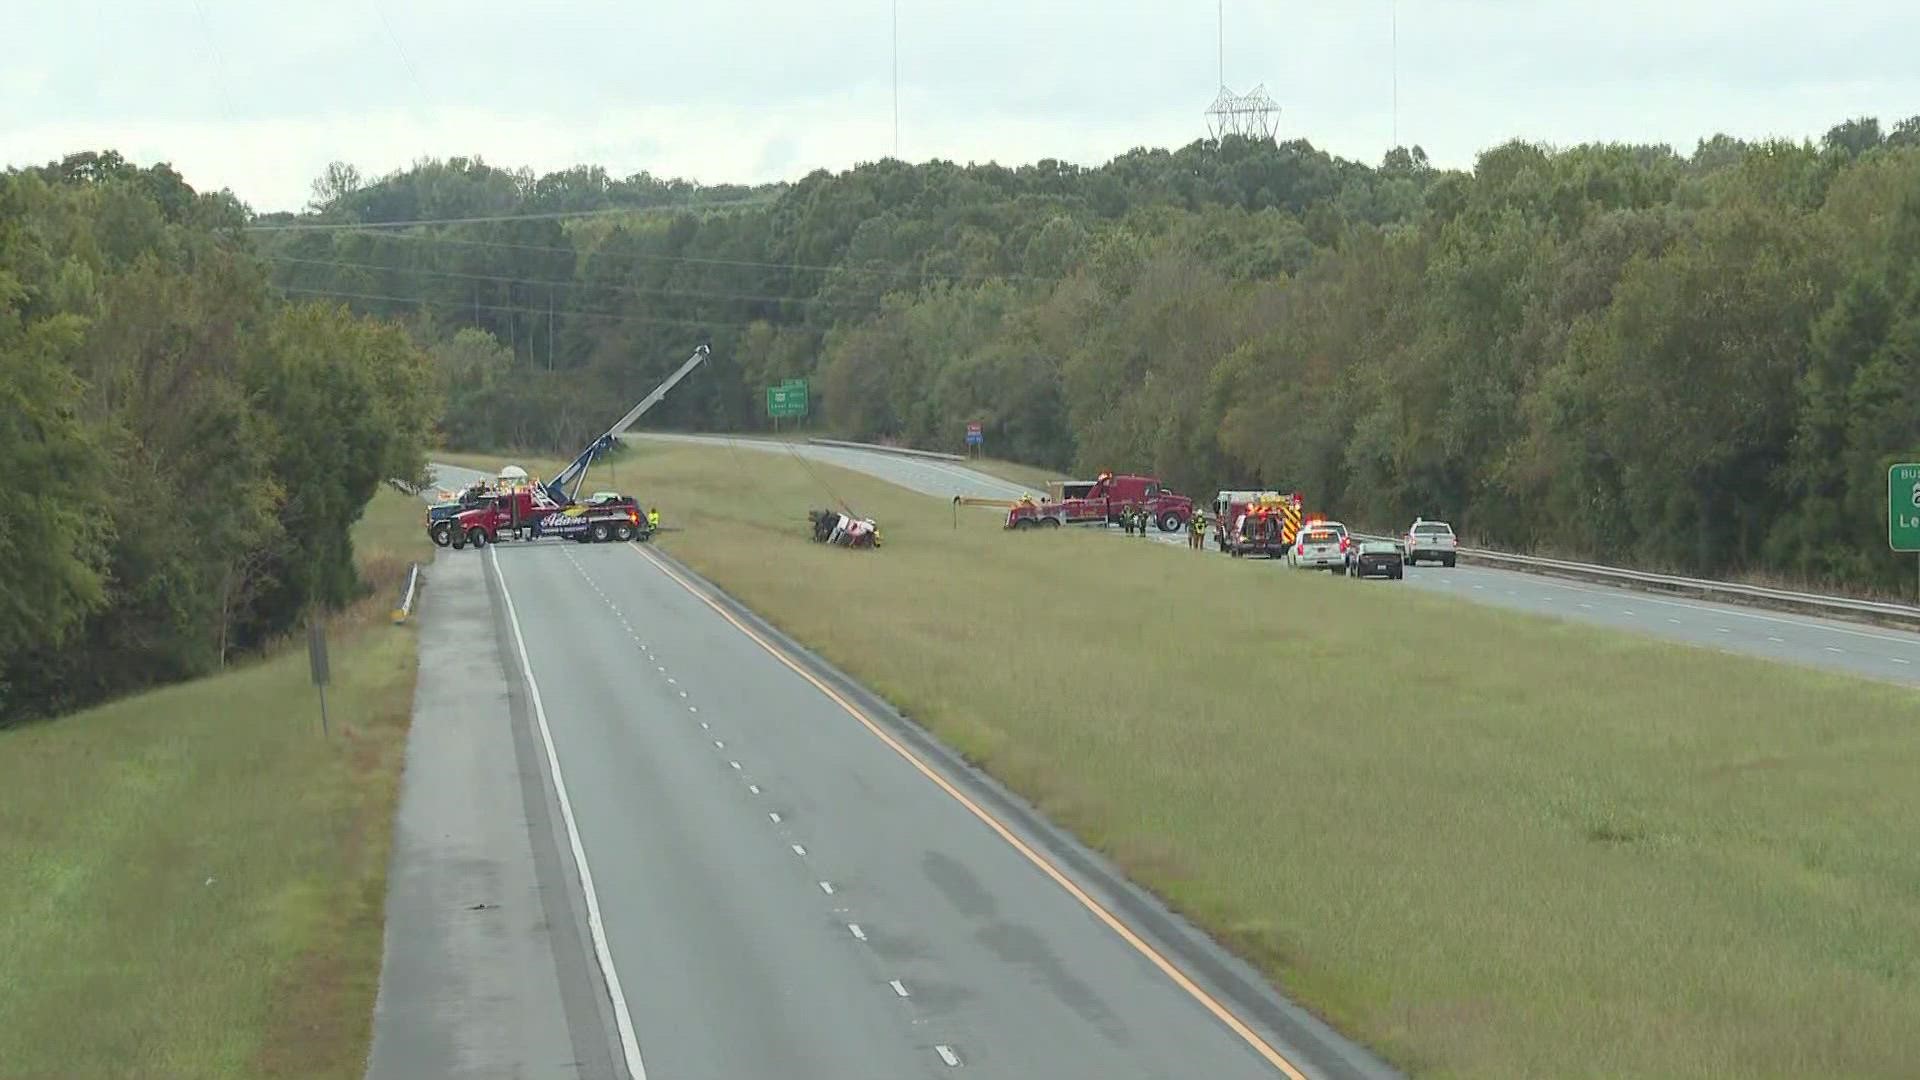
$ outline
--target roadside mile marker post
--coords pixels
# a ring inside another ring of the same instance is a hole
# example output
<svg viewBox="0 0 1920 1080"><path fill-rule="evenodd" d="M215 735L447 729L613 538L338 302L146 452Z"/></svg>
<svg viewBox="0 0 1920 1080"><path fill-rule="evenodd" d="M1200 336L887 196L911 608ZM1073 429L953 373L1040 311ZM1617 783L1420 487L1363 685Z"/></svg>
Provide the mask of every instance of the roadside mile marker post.
<svg viewBox="0 0 1920 1080"><path fill-rule="evenodd" d="M329 734L329 728L324 690L330 676L327 649L323 623L317 618L308 623L308 648L311 678L319 693L323 738Z"/></svg>

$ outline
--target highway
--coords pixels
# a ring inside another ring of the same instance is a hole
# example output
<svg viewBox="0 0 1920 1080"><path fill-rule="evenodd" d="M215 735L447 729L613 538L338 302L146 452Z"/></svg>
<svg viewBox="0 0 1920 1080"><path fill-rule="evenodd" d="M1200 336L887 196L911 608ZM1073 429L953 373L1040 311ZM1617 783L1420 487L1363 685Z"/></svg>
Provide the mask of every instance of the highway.
<svg viewBox="0 0 1920 1080"><path fill-rule="evenodd" d="M1606 626L1700 646L1849 673L1879 680L1920 685L1920 635L1805 616L1652 594L1513 571L1465 566L1450 569L1423 565L1409 568L1404 584L1476 602ZM813 459L863 472L903 487L948 499L957 494L995 498L1017 497L1027 489L954 463L850 448L795 445L792 450ZM644 438L720 445L730 442L739 449L786 453L777 443L710 436L647 434ZM1184 537L1155 533L1156 538L1184 550ZM1385 581L1367 584L1394 587Z"/></svg>
<svg viewBox="0 0 1920 1080"><path fill-rule="evenodd" d="M586 903L629 1071L655 1077L895 1078L965 1074L998 1077L1351 1077L1390 1074L1267 990L1235 985L1252 974L1189 932L1152 931L1165 912L1137 913L1145 898L1087 868L1093 857L1008 809L992 788L861 694L642 545L579 545L548 541L440 555L484 560L505 616L500 646L522 681L547 758Z"/></svg>

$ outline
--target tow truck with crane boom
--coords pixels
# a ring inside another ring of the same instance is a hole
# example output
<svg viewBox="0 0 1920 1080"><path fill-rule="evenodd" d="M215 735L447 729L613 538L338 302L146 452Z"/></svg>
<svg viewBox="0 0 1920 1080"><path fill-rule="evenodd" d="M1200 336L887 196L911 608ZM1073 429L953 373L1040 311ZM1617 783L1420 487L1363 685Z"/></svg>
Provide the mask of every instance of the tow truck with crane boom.
<svg viewBox="0 0 1920 1080"><path fill-rule="evenodd" d="M598 492L582 503L578 494L594 461L617 446L620 436L711 354L704 343L674 372L607 431L592 441L571 463L546 484L535 480L523 486L476 494L476 505L436 521L430 508L427 520L428 532L440 543L436 530L444 530L447 544L457 549L471 544L477 548L498 541L504 530L517 539L536 539L547 535L594 542L650 538L651 530L635 499L615 492Z"/></svg>

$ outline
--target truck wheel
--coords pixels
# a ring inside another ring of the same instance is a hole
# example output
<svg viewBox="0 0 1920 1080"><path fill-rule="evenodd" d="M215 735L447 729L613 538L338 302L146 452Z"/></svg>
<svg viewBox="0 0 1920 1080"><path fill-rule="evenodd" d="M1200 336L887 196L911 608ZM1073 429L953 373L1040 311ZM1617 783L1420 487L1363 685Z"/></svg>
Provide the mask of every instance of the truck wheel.
<svg viewBox="0 0 1920 1080"><path fill-rule="evenodd" d="M1446 555L1443 560L1443 565L1447 568L1453 568L1456 563L1456 556L1452 555Z"/></svg>
<svg viewBox="0 0 1920 1080"><path fill-rule="evenodd" d="M1161 515L1158 521L1158 528L1164 533L1170 533L1185 527L1185 522L1175 511L1167 511Z"/></svg>
<svg viewBox="0 0 1920 1080"><path fill-rule="evenodd" d="M450 535L450 546L455 550L463 550L466 546L466 534L459 532L452 532Z"/></svg>
<svg viewBox="0 0 1920 1080"><path fill-rule="evenodd" d="M1061 526L1061 521L1057 518L1048 518L1043 520L1042 525L1049 528L1057 528Z"/></svg>
<svg viewBox="0 0 1920 1080"><path fill-rule="evenodd" d="M475 526L468 531L467 542L476 549L484 548L490 540L486 531L479 526Z"/></svg>
<svg viewBox="0 0 1920 1080"><path fill-rule="evenodd" d="M1033 519L1023 518L1016 522L1015 528L1021 530L1029 529L1035 526L1036 522Z"/></svg>
<svg viewBox="0 0 1920 1080"><path fill-rule="evenodd" d="M434 524L429 530L430 539L438 547L448 547L452 539L452 522L443 521Z"/></svg>
<svg viewBox="0 0 1920 1080"><path fill-rule="evenodd" d="M595 522L590 529L591 542L606 542L611 535L609 527L605 522Z"/></svg>
<svg viewBox="0 0 1920 1080"><path fill-rule="evenodd" d="M618 541L626 542L632 539L634 532L633 526L626 524L616 524L614 531L614 538Z"/></svg>

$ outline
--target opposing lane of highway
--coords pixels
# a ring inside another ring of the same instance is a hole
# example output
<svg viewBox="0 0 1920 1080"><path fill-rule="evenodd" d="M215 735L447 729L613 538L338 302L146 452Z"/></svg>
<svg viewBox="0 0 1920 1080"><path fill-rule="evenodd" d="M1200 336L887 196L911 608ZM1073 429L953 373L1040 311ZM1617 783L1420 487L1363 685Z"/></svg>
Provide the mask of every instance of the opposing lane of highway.
<svg viewBox="0 0 1920 1080"><path fill-rule="evenodd" d="M602 914L606 942L647 1071L660 1077L891 1077L946 1075L959 1061L970 1074L994 1076L1209 1077L1352 1076L1384 1071L1348 1047L1319 1044L1325 1029L1290 1030L1285 1066L1267 1059L1282 1037L1262 1027L1248 1040L1209 1009L1207 991L1189 992L1108 922L962 803L952 780L931 778L818 684L778 659L642 549L627 544L498 546L486 552L518 621L508 640L523 639Z"/></svg>
<svg viewBox="0 0 1920 1080"><path fill-rule="evenodd" d="M1847 624L1831 620L1652 594L1513 571L1471 566L1448 568L1418 566L1409 569L1404 583L1471 601L1591 623L1705 647L1846 672L1875 679L1920 685L1920 634ZM792 450L809 458L860 471L911 490L947 498L957 494L993 498L1017 497L1025 488L953 463L851 448L795 445ZM718 445L730 442L740 449L783 452L779 443L708 436L647 434L647 438ZM1182 537L1154 533L1155 537L1173 544L1185 544Z"/></svg>

